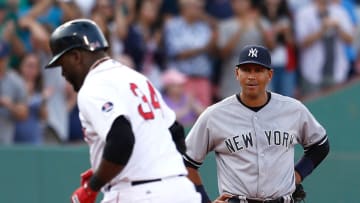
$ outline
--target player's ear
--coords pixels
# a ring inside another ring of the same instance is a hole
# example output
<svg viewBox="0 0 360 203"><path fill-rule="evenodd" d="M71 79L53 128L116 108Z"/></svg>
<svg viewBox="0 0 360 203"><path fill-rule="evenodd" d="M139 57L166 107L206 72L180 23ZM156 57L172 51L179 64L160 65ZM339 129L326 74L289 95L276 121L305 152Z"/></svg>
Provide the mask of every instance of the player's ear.
<svg viewBox="0 0 360 203"><path fill-rule="evenodd" d="M80 64L83 59L82 58L82 51L78 49L74 49L72 50L71 51L71 59L73 64Z"/></svg>
<svg viewBox="0 0 360 203"><path fill-rule="evenodd" d="M237 65L235 68L235 75L237 80L239 80L239 68Z"/></svg>
<svg viewBox="0 0 360 203"><path fill-rule="evenodd" d="M268 80L270 81L272 79L274 72L273 74L273 69L269 69L268 72Z"/></svg>

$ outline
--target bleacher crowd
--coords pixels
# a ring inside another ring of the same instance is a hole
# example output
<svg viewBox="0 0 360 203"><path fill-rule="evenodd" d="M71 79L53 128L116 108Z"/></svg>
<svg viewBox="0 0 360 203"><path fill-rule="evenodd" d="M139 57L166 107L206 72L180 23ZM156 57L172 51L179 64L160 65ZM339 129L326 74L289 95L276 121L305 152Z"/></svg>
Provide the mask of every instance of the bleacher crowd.
<svg viewBox="0 0 360 203"><path fill-rule="evenodd" d="M108 51L112 57L146 75L157 88L161 89L165 100L176 113L177 119L189 129L198 116L206 107L223 98L239 92L239 85L235 78L235 67L240 49L247 44L259 44L268 47L271 51L274 76L269 87L271 91L299 99L343 84L360 74L360 23L360 1L352 0L168 0L0 0L0 145L19 144L57 144L82 143L82 135L76 103L76 94L71 87L62 77L59 69L43 69L51 57L48 43L51 32L62 23L75 18L88 18L94 20L101 28L110 44Z"/></svg>

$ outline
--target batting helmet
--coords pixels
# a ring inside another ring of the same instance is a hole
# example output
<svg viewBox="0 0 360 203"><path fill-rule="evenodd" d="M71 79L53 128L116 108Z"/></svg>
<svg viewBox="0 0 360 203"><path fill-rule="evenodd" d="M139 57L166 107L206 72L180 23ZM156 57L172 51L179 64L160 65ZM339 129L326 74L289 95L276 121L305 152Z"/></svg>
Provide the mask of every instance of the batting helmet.
<svg viewBox="0 0 360 203"><path fill-rule="evenodd" d="M236 66L238 67L243 64L247 64L251 63L260 65L268 69L271 69L271 58L270 53L268 49L262 46L256 45L248 45L243 48L240 53L239 62Z"/></svg>
<svg viewBox="0 0 360 203"><path fill-rule="evenodd" d="M46 67L47 68L56 67L56 61L64 54L70 50L76 48L82 48L89 51L95 51L108 48L108 43L102 32L96 24L96 23L90 20L86 19L77 19L65 23L54 30L50 38L50 46L53 56L52 58Z"/></svg>

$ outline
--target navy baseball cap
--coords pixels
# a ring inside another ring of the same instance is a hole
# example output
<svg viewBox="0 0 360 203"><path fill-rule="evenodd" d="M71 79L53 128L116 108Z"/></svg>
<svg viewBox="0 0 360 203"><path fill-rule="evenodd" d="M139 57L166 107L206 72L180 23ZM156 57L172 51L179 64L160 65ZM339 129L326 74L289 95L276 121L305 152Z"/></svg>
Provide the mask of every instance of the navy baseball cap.
<svg viewBox="0 0 360 203"><path fill-rule="evenodd" d="M271 69L271 58L270 53L268 49L262 46L258 45L247 45L242 49L240 53L239 62L236 66L238 67L243 64L257 64L262 66L268 69Z"/></svg>

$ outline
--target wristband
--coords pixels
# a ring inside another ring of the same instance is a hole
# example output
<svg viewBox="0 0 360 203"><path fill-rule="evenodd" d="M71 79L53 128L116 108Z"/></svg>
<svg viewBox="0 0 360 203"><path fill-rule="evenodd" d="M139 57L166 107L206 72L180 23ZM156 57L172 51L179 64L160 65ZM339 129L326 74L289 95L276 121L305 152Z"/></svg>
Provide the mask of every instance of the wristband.
<svg viewBox="0 0 360 203"><path fill-rule="evenodd" d="M195 185L196 191L200 193L201 194L202 202L203 203L207 203L211 202L210 199L207 194L203 185Z"/></svg>
<svg viewBox="0 0 360 203"><path fill-rule="evenodd" d="M88 185L91 190L98 191L107 183L105 182L100 179L95 175L93 175L90 179L88 183Z"/></svg>

